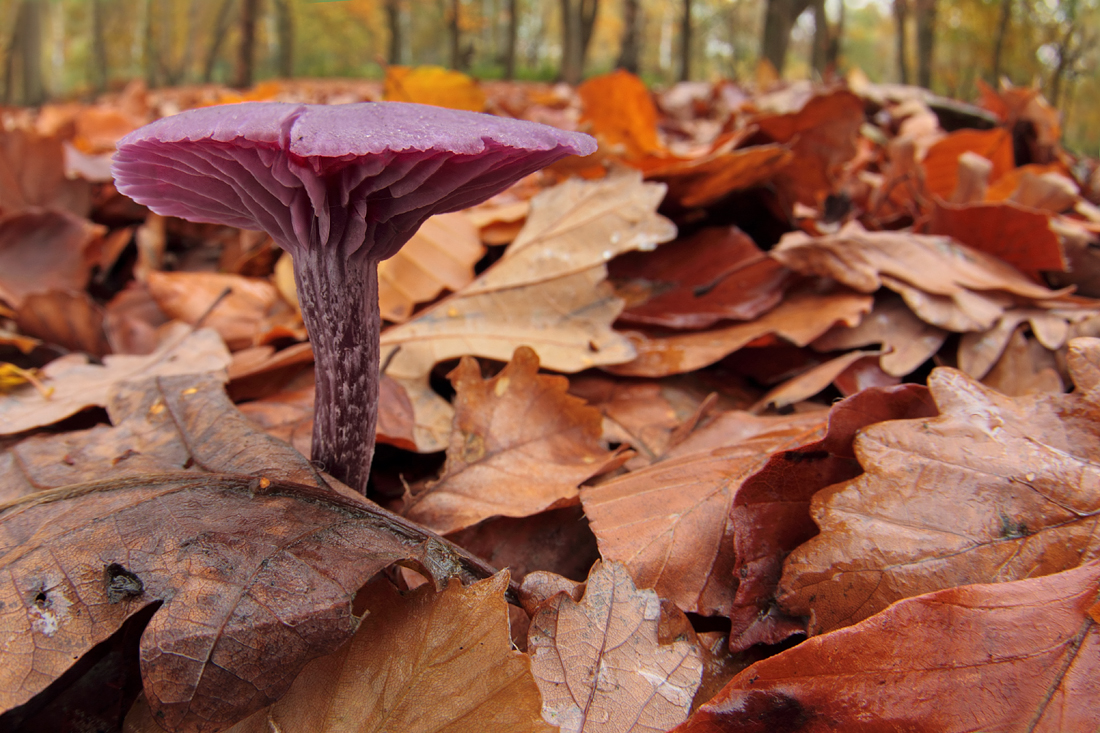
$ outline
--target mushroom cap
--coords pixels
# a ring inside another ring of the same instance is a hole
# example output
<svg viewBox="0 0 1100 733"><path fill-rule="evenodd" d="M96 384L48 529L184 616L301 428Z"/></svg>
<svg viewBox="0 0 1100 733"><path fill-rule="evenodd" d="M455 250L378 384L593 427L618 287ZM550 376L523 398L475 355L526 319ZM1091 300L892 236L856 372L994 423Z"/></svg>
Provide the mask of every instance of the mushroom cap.
<svg viewBox="0 0 1100 733"><path fill-rule="evenodd" d="M195 109L158 120L120 139L112 168L118 190L160 214L196 221L267 231L285 250L321 246L339 247L347 257L360 250L379 260L393 255L428 216L469 207L492 196L524 176L568 155L593 153L597 145L590 136L525 121L409 103L373 102L330 106L252 102Z"/></svg>

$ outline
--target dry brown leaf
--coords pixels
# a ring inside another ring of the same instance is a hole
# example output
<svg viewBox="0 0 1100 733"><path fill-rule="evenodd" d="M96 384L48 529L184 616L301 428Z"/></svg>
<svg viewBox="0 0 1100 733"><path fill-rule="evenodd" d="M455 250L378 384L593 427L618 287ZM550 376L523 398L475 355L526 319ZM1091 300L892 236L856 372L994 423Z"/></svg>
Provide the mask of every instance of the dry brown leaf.
<svg viewBox="0 0 1100 733"><path fill-rule="evenodd" d="M687 209L711 206L733 192L764 184L786 168L796 156L787 145L763 144L735 150L719 149L695 159L669 159L665 157L646 160L644 168L647 179L666 183L670 188L666 200L672 205Z"/></svg>
<svg viewBox="0 0 1100 733"><path fill-rule="evenodd" d="M143 633L140 652L144 685L162 725L178 731L220 730L280 697L306 662L341 646L359 626L350 602L363 582L394 562L412 562L442 586L449 575L485 576L486 567L440 539L375 506L345 487L327 483L305 458L287 446L249 427L212 378L161 377L121 391L109 408L119 427L32 438L18 465L28 490L0 504L0 562L9 581L0 592L6 613L0 616L0 710L8 711L43 691L79 658L114 633L126 619L153 604L160 604Z"/></svg>
<svg viewBox="0 0 1100 733"><path fill-rule="evenodd" d="M528 641L534 675L543 696L543 718L566 733L593 733L664 732L686 719L696 690L700 686L703 664L699 648L682 639L666 645L658 644L658 626L662 608L656 592L636 589L626 569L617 563L598 563L589 575L580 603L561 593L542 606L532 620Z"/></svg>
<svg viewBox="0 0 1100 733"><path fill-rule="evenodd" d="M936 416L937 411L924 385L909 384L883 389L869 389L836 403L828 413L828 430L822 438L791 449L772 452L760 470L745 480L734 498L729 518L733 533L736 558L733 574L736 584L736 594L730 616L729 646L734 651L744 651L756 644L778 644L794 634L805 634L805 625L802 620L785 615L776 607L775 598L784 560L789 552L817 533L809 509L813 494L829 485L858 476L862 471L852 450L852 442L860 430L874 423L895 419Z"/></svg>
<svg viewBox="0 0 1100 733"><path fill-rule="evenodd" d="M524 230L501 259L469 285L423 312L409 322L385 330L381 335L382 361L389 361L386 373L401 382L412 400L416 416L416 442L420 452L443 450L448 444L453 410L427 387L428 375L437 362L469 354L507 361L520 344L534 348L544 368L571 373L598 365L628 361L634 354L628 341L609 327L623 307L606 280L606 261L630 249L651 248L675 237L675 226L654 212L663 194L663 185L643 183L636 172L592 182L569 180L535 197Z"/></svg>
<svg viewBox="0 0 1100 733"><path fill-rule="evenodd" d="M628 332L638 356L633 361L603 367L606 371L623 376L658 377L689 372L709 365L761 338L773 334L799 346L805 346L840 322L854 327L871 308L873 300L870 296L844 291L825 294L803 291L789 294L778 306L753 321L727 327L674 336L649 336L639 332Z"/></svg>
<svg viewBox="0 0 1100 733"><path fill-rule="evenodd" d="M980 333L975 332L964 334L959 341L958 366L960 370L977 379L983 378L1000 358L1007 344L1020 325L1026 323L1042 345L1051 351L1059 349L1065 344L1070 332L1070 324L1083 321L1096 314L1095 310L1068 311L1059 309L1045 310L1030 308L1017 308L1005 312L990 329Z"/></svg>
<svg viewBox="0 0 1100 733"><path fill-rule="evenodd" d="M819 633L858 622L898 600L942 588L977 582L1001 582L1059 572L1100 556L1097 523L1100 516L1100 478L1096 469L1100 406L1100 339L1078 339L1070 343L1068 358L1077 393L1006 398L953 369L937 368L927 380L941 416L931 419L895 421L865 428L855 442L856 454L866 473L856 479L821 490L813 499L812 513L822 533L794 551L785 563L779 603L795 615L811 615L811 633Z"/></svg>
<svg viewBox="0 0 1100 733"><path fill-rule="evenodd" d="M312 660L281 700L230 729L227 733L363 733L389 731L405 733L481 733L485 731L548 733L553 729L541 719L541 699L526 655L512 650L508 630L508 613L504 593L509 584L506 572L464 588L455 580L439 594L427 585L401 596L385 578L368 585L367 614L351 641L335 653ZM145 730L152 733L158 730L150 718Z"/></svg>
<svg viewBox="0 0 1100 733"><path fill-rule="evenodd" d="M770 390L748 410L755 413L762 411L769 407L782 408L807 400L822 391L836 380L859 360L878 355L882 352L872 351L852 351L815 366Z"/></svg>
<svg viewBox="0 0 1100 733"><path fill-rule="evenodd" d="M725 447L671 458L581 491L581 500L604 559L623 563L639 586L655 589L660 596L676 603L683 610L708 615L729 614L735 588L732 572L734 560L732 526L728 521L730 507L742 481L757 472L774 452L816 439L824 431L824 410L810 419L800 416L762 421L741 413L742 421L756 428Z"/></svg>
<svg viewBox="0 0 1100 733"><path fill-rule="evenodd" d="M452 533L492 516L524 517L576 499L579 484L620 464L622 455L605 450L600 443L601 419L599 411L567 393L569 381L563 376L538 374L539 359L533 350L520 346L504 369L492 379L482 379L477 361L466 356L449 376L456 390L454 427L441 477L420 491L414 491L405 515L440 533Z"/></svg>
<svg viewBox="0 0 1100 733"><path fill-rule="evenodd" d="M879 359L880 366L888 374L901 377L909 374L937 353L948 336L946 332L919 319L904 303L900 297L891 294L877 296L873 310L854 327L837 326L810 344L817 351L840 351L877 344L881 345L885 352Z"/></svg>
<svg viewBox="0 0 1100 733"><path fill-rule="evenodd" d="M396 255L380 263L378 267L379 291L379 307L383 318L395 322L402 322L411 317L416 304L432 301L445 289L457 291L474 280L473 267L485 253L476 229L463 214L456 212L434 216L428 219Z"/></svg>
<svg viewBox="0 0 1100 733"><path fill-rule="evenodd" d="M54 134L41 135L35 131L17 128L13 129L0 129L0 214L7 215L33 208L50 208L69 212L77 216L87 216L91 207L91 187L86 180L71 179L66 176L65 156L61 136Z"/></svg>
<svg viewBox="0 0 1100 733"><path fill-rule="evenodd" d="M103 227L63 212L50 210L33 210L0 218L0 298L18 308L28 294L52 291L80 291L87 284L92 262L91 247L104 231Z"/></svg>
<svg viewBox="0 0 1100 733"><path fill-rule="evenodd" d="M99 358L111 352L104 326L105 311L84 291L74 292L51 291L46 293L34 293L25 298L16 316L16 322L21 332L49 343L59 345L70 351L80 351Z"/></svg>
<svg viewBox="0 0 1100 733"><path fill-rule="evenodd" d="M1100 626L1089 610L1095 607L1100 579L1100 562L1042 578L992 585L966 585L902 601L857 625L806 641L785 652L755 664L738 674L722 692L703 707L675 733L760 733L767 731L798 733L908 731L934 730L940 733L1025 730L1034 733L1060 733L1095 730L1100 713Z"/></svg>
<svg viewBox="0 0 1100 733"><path fill-rule="evenodd" d="M54 389L48 398L29 385L0 398L0 435L9 435L55 423L88 407L107 405L111 391L123 382L150 377L189 374L217 373L223 381L230 357L220 337L210 329L194 331L181 323L167 331L160 347L148 356L113 355L105 357L103 366L87 363L87 357L71 353L46 365L42 370L46 386Z"/></svg>
<svg viewBox="0 0 1100 733"><path fill-rule="evenodd" d="M958 332L987 330L1016 299L1026 302L1052 301L1063 294L1031 282L1014 268L991 256L944 238L900 232L867 232L858 223L850 222L835 235L814 238L800 232L787 234L770 254L789 268L800 273L831 277L860 292L871 293L884 286L899 293L914 312L926 322L944 329Z"/></svg>
<svg viewBox="0 0 1100 733"><path fill-rule="evenodd" d="M270 332L274 331L280 335L304 335L304 329L298 316L272 283L264 279L244 277L232 274L193 272L169 272L150 272L146 280L146 287L162 311L170 317L194 325L199 323L218 332L231 350L237 350L263 342Z"/></svg>
<svg viewBox="0 0 1100 733"><path fill-rule="evenodd" d="M947 236L972 248L997 257L1012 265L1037 282L1042 282L1041 271L1064 271L1068 267L1059 237L1050 227L1050 214L1009 202L997 203L979 203L959 205L936 201L928 228L928 234Z"/></svg>
<svg viewBox="0 0 1100 733"><path fill-rule="evenodd" d="M1026 337L1022 328L1015 330L997 362L982 380L983 384L1009 396L1019 396L1044 393L1061 394L1065 388L1058 370L1058 365L1054 355L1034 339Z"/></svg>

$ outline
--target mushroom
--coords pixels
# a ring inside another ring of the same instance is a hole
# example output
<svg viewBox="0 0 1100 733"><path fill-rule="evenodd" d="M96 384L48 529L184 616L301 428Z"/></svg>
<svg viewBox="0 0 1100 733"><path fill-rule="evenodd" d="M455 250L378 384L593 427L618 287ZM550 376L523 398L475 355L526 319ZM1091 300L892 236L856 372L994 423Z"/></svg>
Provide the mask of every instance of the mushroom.
<svg viewBox="0 0 1100 733"><path fill-rule="evenodd" d="M315 355L316 393L311 457L320 467L361 493L366 493L375 440L379 386L379 318L376 264L398 252L428 217L474 205L496 194L524 176L570 154L590 154L597 147L592 137L530 122L408 103L379 102L328 106L281 103L245 103L195 109L153 122L121 139L111 167L118 190L157 213L197 221L265 231L293 257L298 296Z"/></svg>

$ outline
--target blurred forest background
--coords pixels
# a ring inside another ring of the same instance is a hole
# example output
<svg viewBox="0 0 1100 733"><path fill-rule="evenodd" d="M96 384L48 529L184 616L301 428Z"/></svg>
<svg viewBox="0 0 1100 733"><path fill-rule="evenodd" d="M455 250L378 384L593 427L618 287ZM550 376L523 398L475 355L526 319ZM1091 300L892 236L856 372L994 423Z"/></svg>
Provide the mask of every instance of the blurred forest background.
<svg viewBox="0 0 1100 733"><path fill-rule="evenodd" d="M381 77L387 65L437 65L461 70L477 78L579 82L585 76L625 67L658 88L683 80L761 80L774 68L786 80L863 73L872 81L917 84L961 101L977 98L981 83L1036 86L1063 115L1064 144L1075 152L1096 156L1100 150L1100 0L964 0L952 3L925 0L326 0L0 0L1 103L34 105L50 99L87 99L141 78L149 87L220 83L244 87L272 78Z"/></svg>

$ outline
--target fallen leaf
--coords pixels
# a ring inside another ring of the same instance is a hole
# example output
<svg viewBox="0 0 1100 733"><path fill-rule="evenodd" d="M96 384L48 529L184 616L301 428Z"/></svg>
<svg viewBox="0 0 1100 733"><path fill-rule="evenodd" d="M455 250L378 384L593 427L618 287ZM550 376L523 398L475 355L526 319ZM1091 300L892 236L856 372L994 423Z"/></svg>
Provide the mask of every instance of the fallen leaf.
<svg viewBox="0 0 1100 733"><path fill-rule="evenodd" d="M660 600L652 590L637 590L625 568L616 563L596 564L589 576L580 603L561 593L544 605L533 617L528 639L533 671L543 697L543 717L547 722L571 733L625 733L629 731L666 731L687 718L695 691L700 685L703 665L699 648L682 639L662 646L658 641L658 623L661 612Z"/></svg>
<svg viewBox="0 0 1100 733"><path fill-rule="evenodd" d="M652 588L683 610L708 615L727 615L733 601L733 534L728 520L731 504L743 480L757 472L773 452L817 438L823 428L823 413L808 422L801 418L751 421L757 431L744 433L736 442L717 449L670 458L581 491L581 500L604 559L623 563L638 586Z"/></svg>
<svg viewBox="0 0 1100 733"><path fill-rule="evenodd" d="M991 130L961 130L950 133L932 145L921 162L924 172L926 191L947 201L957 187L959 157L965 153L975 153L989 160L993 165L988 179L994 184L1000 176L1013 169L1015 164L1011 134L1001 127Z"/></svg>
<svg viewBox="0 0 1100 733"><path fill-rule="evenodd" d="M0 129L0 214L9 215L30 209L49 208L68 212L79 217L87 215L91 207L91 187L86 180L70 179L66 175L62 137L52 134L42 135L34 131L18 128L12 129Z"/></svg>
<svg viewBox="0 0 1100 733"><path fill-rule="evenodd" d="M442 533L454 532L492 516L525 517L577 498L579 484L616 466L623 457L600 446L601 422L600 412L567 393L569 380L562 376L538 374L539 360L533 350L520 346L504 369L492 379L482 379L477 361L466 356L449 376L455 388L455 423L440 479L413 493L405 513L411 519Z"/></svg>
<svg viewBox="0 0 1100 733"><path fill-rule="evenodd" d="M665 205L689 209L714 205L733 192L764 184L785 169L796 156L788 146L779 144L761 144L733 150L718 149L697 158L685 159L658 157L643 160L643 169L647 179L665 183L669 188Z"/></svg>
<svg viewBox="0 0 1100 733"><path fill-rule="evenodd" d="M1060 394L1065 390L1054 354L1047 350L1036 340L1025 336L1022 328L1018 328L1012 335L998 361L982 380L983 384L1009 396L1019 396L1045 393Z"/></svg>
<svg viewBox="0 0 1100 733"><path fill-rule="evenodd" d="M350 642L336 652L313 660L307 665L281 700L230 729L227 733L268 733L273 730L336 733L381 731L470 733L499 730L519 733L552 730L541 718L541 699L526 655L512 650L508 630L508 613L504 595L509 583L506 572L464 588L454 580L439 594L427 585L403 596L384 578L368 586L367 614ZM159 730L149 718L145 730L152 733Z"/></svg>
<svg viewBox="0 0 1100 733"><path fill-rule="evenodd" d="M660 142L657 131L658 111L644 82L629 72L619 69L610 73L593 77L578 86L576 90L582 104L581 126L596 137L603 152L631 160L637 160L647 155L663 151L665 146Z"/></svg>
<svg viewBox="0 0 1100 733"><path fill-rule="evenodd" d="M905 600L857 625L814 638L744 670L687 722L674 730L678 733L709 733L745 731L834 731L936 730L945 733L1022 730L1046 733L1093 730L1097 717L1097 677L1100 672L1100 631L1088 608L1097 601L1100 563L1040 578L993 585L967 585Z"/></svg>
<svg viewBox="0 0 1100 733"><path fill-rule="evenodd" d="M473 267L485 253L476 229L463 214L457 212L430 217L396 255L379 263L378 269L380 310L383 318L395 322L403 322L412 316L415 305L433 300L445 289L457 291L474 280Z"/></svg>
<svg viewBox="0 0 1100 733"><path fill-rule="evenodd" d="M735 227L703 229L687 238L666 244L653 253L631 252L617 258L608 266L612 280L643 281L652 295L643 302L627 307L618 322L681 329L699 329L708 327L723 319L751 320L772 309L781 301L789 278L789 272L781 265L764 254L747 235Z"/></svg>
<svg viewBox="0 0 1100 733"><path fill-rule="evenodd" d="M1071 311L1059 309L1045 310L1033 308L1016 308L1005 312L990 329L979 333L975 332L964 334L959 341L958 356L958 366L961 371L977 379L983 378L1000 358L1013 334L1021 324L1027 324L1043 346L1052 351L1059 349L1065 344L1070 332L1070 323L1082 322L1096 313L1092 310Z"/></svg>
<svg viewBox="0 0 1100 733"><path fill-rule="evenodd" d="M811 615L810 633L816 634L860 621L898 600L942 588L977 582L1001 582L1059 572L1100 556L1095 527L1100 506L1095 465L1098 434L1097 389L1100 384L1100 339L1079 339L1070 343L1068 358L1077 393L1007 398L951 368L938 368L927 380L941 416L931 419L895 421L866 428L855 441L856 454L866 473L854 480L829 487L815 495L811 511L822 532L792 553L784 567L779 604L794 615Z"/></svg>
<svg viewBox="0 0 1100 733"><path fill-rule="evenodd" d="M986 200L992 202L998 202L1012 199L1023 183L1024 179L1029 177L1036 178L1048 173L1063 174L1066 168L1061 163L1045 164L1037 164L1033 163L1013 168L1005 173L986 191Z"/></svg>
<svg viewBox="0 0 1100 733"><path fill-rule="evenodd" d="M676 236L674 225L654 212L664 191L659 184L644 184L636 172L597 181L569 180L537 196L521 235L510 246L503 257L468 286L404 323L381 333L382 362L389 362L385 373L400 381L412 400L416 416L416 444L423 453L447 447L453 410L428 387L428 375L437 362L470 354L507 362L517 346L526 345L535 350L544 368L569 373L604 364L624 362L634 357L629 342L610 328L623 307L606 280L606 262L622 252L637 248L651 248Z"/></svg>
<svg viewBox="0 0 1100 733"><path fill-rule="evenodd" d="M162 725L180 731L219 730L281 697L305 662L342 646L359 625L350 604L358 588L375 573L397 561L412 562L441 585L448 575L485 573L486 568L456 548L320 477L307 460L285 445L249 428L212 378L162 377L121 392L111 407L119 427L93 430L76 443L82 453L59 455L75 437L66 433L37 441L37 453L57 456L41 469L32 462L31 491L0 504L0 561L10 582L1 593L6 608L20 610L0 616L0 632L8 640L0 654L0 706L5 712L30 700L127 619L151 604L160 604L141 638L141 664L146 692ZM83 482L70 484L64 479L76 475Z"/></svg>
<svg viewBox="0 0 1100 733"><path fill-rule="evenodd" d="M778 409L799 403L816 395L832 384L843 373L857 362L868 357L878 356L880 352L866 351L852 351L815 366L771 389L750 408L749 412L758 413L770 407Z"/></svg>
<svg viewBox="0 0 1100 733"><path fill-rule="evenodd" d="M231 350L237 350L263 342L270 331L305 334L300 319L288 303L283 299L274 285L265 279L244 277L232 274L197 272L154 272L146 277L146 286L159 307L168 316L193 325L201 324L218 332Z"/></svg>
<svg viewBox="0 0 1100 733"><path fill-rule="evenodd" d="M803 620L788 616L777 608L775 598L784 559L795 548L816 534L818 530L810 515L810 500L818 490L859 475L862 471L853 451L852 443L859 431L870 425L888 420L934 416L938 413L924 385L907 384L895 387L871 389L837 402L829 412L827 429L823 436L793 448L771 452L757 472L745 479L733 500L729 520L734 540L735 562L732 574L736 584L732 610L729 643L732 651L743 651L756 644L777 644L794 634L805 633Z"/></svg>
<svg viewBox="0 0 1100 733"><path fill-rule="evenodd" d="M870 309L873 301L869 296L843 291L824 294L804 291L789 294L778 306L753 321L740 324L687 334L668 336L651 336L638 332L628 333L638 356L630 362L603 366L605 370L621 376L657 377L690 372L709 365L763 337L774 335L800 346L807 345L839 322L854 326Z"/></svg>
<svg viewBox="0 0 1100 733"><path fill-rule="evenodd" d="M793 160L775 174L776 185L787 194L786 199L792 203L796 201L808 206L816 206L835 188L843 165L857 155L856 141L865 118L863 100L847 90L838 90L812 96L795 112L771 115L762 115L751 118L751 124L756 125L764 136L778 143L789 143L794 154Z"/></svg>
<svg viewBox="0 0 1100 733"><path fill-rule="evenodd" d="M850 222L835 235L814 238L800 232L786 234L770 255L787 267L802 274L832 277L859 292L871 293L884 286L899 293L914 312L926 322L949 331L982 331L988 329L1016 299L1033 302L1051 301L1064 294L1031 282L1014 268L995 258L945 238L899 232L867 232L858 223Z"/></svg>
<svg viewBox="0 0 1100 733"><path fill-rule="evenodd" d="M46 293L35 293L27 296L18 311L15 322L22 333L65 348L70 351L81 351L99 359L111 352L104 326L105 311L85 292L51 291Z"/></svg>
<svg viewBox="0 0 1100 733"><path fill-rule="evenodd" d="M104 357L103 366L87 363L87 357L77 354L69 354L53 361L42 369L44 383L54 391L48 398L28 386L0 398L0 435L9 435L52 424L89 407L106 406L112 389L126 381L149 377L188 374L221 373L222 380L230 358L220 337L210 329L194 331L181 323L168 331L159 348L148 356L115 355Z"/></svg>
<svg viewBox="0 0 1100 733"><path fill-rule="evenodd" d="M46 293L51 290L80 291L87 284L91 268L90 250L93 244L104 232L104 228L70 214L52 210L34 210L0 217L0 298L17 308L30 293Z"/></svg>
<svg viewBox="0 0 1100 733"><path fill-rule="evenodd" d="M928 228L928 234L947 236L972 248L992 255L1010 264L1036 282L1042 282L1041 271L1066 271L1066 260L1059 237L1049 226L1049 214L1010 202L998 203L983 203L959 205L936 201Z"/></svg>
<svg viewBox="0 0 1100 733"><path fill-rule="evenodd" d="M484 111L486 100L485 94L474 79L460 72L436 66L422 66L410 67L391 65L386 67L384 98L389 101L410 102L478 112Z"/></svg>
<svg viewBox="0 0 1100 733"><path fill-rule="evenodd" d="M821 352L845 350L879 344L885 352L878 360L882 368L887 374L902 377L911 373L938 352L948 335L946 331L926 323L916 316L897 295L889 293L876 296L874 308L855 326L838 325L811 343L812 348Z"/></svg>

